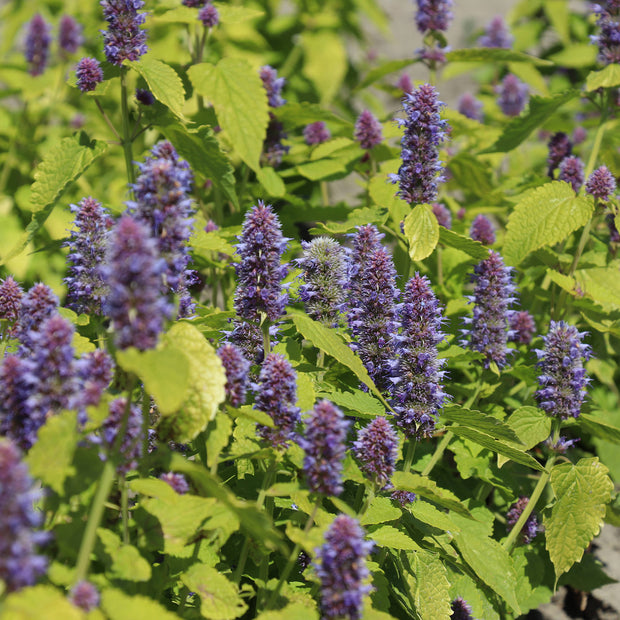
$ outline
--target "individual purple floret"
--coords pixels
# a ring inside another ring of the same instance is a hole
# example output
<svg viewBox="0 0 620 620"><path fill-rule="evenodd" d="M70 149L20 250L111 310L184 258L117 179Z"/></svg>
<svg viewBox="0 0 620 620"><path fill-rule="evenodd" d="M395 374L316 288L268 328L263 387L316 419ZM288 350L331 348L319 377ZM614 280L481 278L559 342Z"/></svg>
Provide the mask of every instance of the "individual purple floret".
<svg viewBox="0 0 620 620"><path fill-rule="evenodd" d="M166 262L160 258L156 240L151 237L147 228L129 215L125 215L118 221L110 236L103 275L110 292L104 306L105 314L110 317L116 346L121 349L132 347L142 350L154 348L165 322L172 315L172 306L161 292L161 279L166 270Z"/></svg>
<svg viewBox="0 0 620 620"><path fill-rule="evenodd" d="M444 360L438 359L437 346L445 337L441 329L444 319L442 310L427 278L416 273L405 286L400 319L403 330L397 340L399 356L396 370L394 406L397 423L403 430L406 436L419 438L432 436L438 411L443 405L446 397L441 384L445 372L441 370Z"/></svg>
<svg viewBox="0 0 620 620"><path fill-rule="evenodd" d="M482 112L483 104L470 93L466 92L460 97L458 104L458 111L463 115L473 120L482 121L483 117Z"/></svg>
<svg viewBox="0 0 620 620"><path fill-rule="evenodd" d="M315 145L323 143L330 139L331 134L325 123L322 121L316 121L305 126L303 132L304 138L307 145Z"/></svg>
<svg viewBox="0 0 620 620"><path fill-rule="evenodd" d="M494 48L511 48L514 38L510 33L508 28L501 16L494 16L486 27L484 35L479 38L477 44L479 47Z"/></svg>
<svg viewBox="0 0 620 620"><path fill-rule="evenodd" d="M474 241L478 241L484 245L490 245L494 244L496 239L495 234L495 228L490 220L485 216L479 213L472 223L470 230L470 236Z"/></svg>
<svg viewBox="0 0 620 620"><path fill-rule="evenodd" d="M108 24L108 31L102 31L104 38L104 52L108 61L113 65L121 66L124 60L135 61L147 52L148 48L146 44L147 34L141 27L146 17L145 13L139 11L144 5L144 0L99 0L103 10L104 17Z"/></svg>
<svg viewBox="0 0 620 620"><path fill-rule="evenodd" d="M596 24L599 28L599 34L591 36L591 42L597 45L599 49L598 58L599 62L606 64L611 64L620 63L620 6L616 0L603 0L598 4L592 5L597 16Z"/></svg>
<svg viewBox="0 0 620 620"><path fill-rule="evenodd" d="M544 442L550 450L559 454L564 454L577 443L581 440L578 438L568 439L560 435L554 443L551 437L550 437Z"/></svg>
<svg viewBox="0 0 620 620"><path fill-rule="evenodd" d="M541 372L538 380L539 387L535 394L535 398L540 408L550 415L566 421L569 417L577 418L580 413L581 405L586 394L586 387L589 382L583 363L591 357L591 348L582 342L587 332L577 332L577 328L562 321L558 322L551 321L549 332L544 339L544 349L535 351L539 359L538 365Z"/></svg>
<svg viewBox="0 0 620 620"><path fill-rule="evenodd" d="M250 362L245 358L241 349L234 345L227 343L218 349L217 353L223 365L226 375L226 383L225 387L226 397L231 406L235 407L239 407L245 403L246 399L246 393L249 381Z"/></svg>
<svg viewBox="0 0 620 620"><path fill-rule="evenodd" d="M255 408L270 415L274 423L274 429L260 424L257 428L259 436L277 449L285 449L295 437L297 426L301 419L300 410L295 404L297 399L296 374L289 362L282 354L271 353L266 356L261 369L256 387Z"/></svg>
<svg viewBox="0 0 620 620"><path fill-rule="evenodd" d="M204 228L204 232L208 233L210 232L214 232L220 229L220 227L211 219L209 219L206 224Z"/></svg>
<svg viewBox="0 0 620 620"><path fill-rule="evenodd" d="M474 620L473 611L470 605L461 597L458 597L452 601L451 606L452 611L451 620Z"/></svg>
<svg viewBox="0 0 620 620"><path fill-rule="evenodd" d="M563 159L571 155L573 145L567 134L563 132L556 132L550 137L548 144L548 156L547 160L548 168L548 176L552 179L555 170Z"/></svg>
<svg viewBox="0 0 620 620"><path fill-rule="evenodd" d="M436 202L432 204L432 209L434 214L437 219L439 225L445 227L446 229L450 229L452 225L452 215L450 211L444 204Z"/></svg>
<svg viewBox="0 0 620 620"><path fill-rule="evenodd" d="M16 329L16 321L17 321L22 298L24 294L20 285L16 282L12 276L9 276L5 279L0 281L0 321L5 321L6 325L2 327L2 332L0 332L0 340L3 333L11 336L15 335Z"/></svg>
<svg viewBox="0 0 620 620"><path fill-rule="evenodd" d="M504 78L500 87L498 87L498 104L504 114L508 116L518 116L525 107L529 99L529 89L527 85L519 80L514 74L508 74Z"/></svg>
<svg viewBox="0 0 620 620"><path fill-rule="evenodd" d="M120 458L117 468L118 474L124 474L136 468L139 460L142 455L143 444L142 429L142 412L139 405L132 403L128 408L126 397L120 397L110 403L108 416L103 423L101 431L105 446L108 450L116 447L118 432L123 433L119 448Z"/></svg>
<svg viewBox="0 0 620 620"><path fill-rule="evenodd" d="M72 588L69 596L69 600L72 604L86 612L89 612L98 607L100 602L100 595L96 586L89 582L84 580L79 582Z"/></svg>
<svg viewBox="0 0 620 620"><path fill-rule="evenodd" d="M529 544L536 537L538 533L544 531L534 512L528 518L520 533L520 539L525 544ZM529 497L521 496L517 502L513 503L506 514L507 530L509 532L511 531L529 502Z"/></svg>
<svg viewBox="0 0 620 620"><path fill-rule="evenodd" d="M58 39L60 48L66 52L72 54L76 52L83 42L82 27L74 18L68 15L63 15L59 23L59 32Z"/></svg>
<svg viewBox="0 0 620 620"><path fill-rule="evenodd" d="M391 493L390 498L394 501L398 502L401 507L403 508L408 505L413 503L417 498L415 493L402 490L396 490Z"/></svg>
<svg viewBox="0 0 620 620"><path fill-rule="evenodd" d="M51 40L51 26L48 25L41 15L37 13L28 24L25 43L25 56L26 60L29 64L29 72L31 76L37 76L43 73L47 65Z"/></svg>
<svg viewBox="0 0 620 620"><path fill-rule="evenodd" d="M42 495L39 485L35 486L25 463L21 461L20 450L9 440L0 437L0 580L4 581L6 591L13 592L35 584L37 578L44 574L47 567L47 559L41 555L37 555L37 547L48 542L50 535L46 532L36 530L43 525L44 514L34 508L34 504L39 501Z"/></svg>
<svg viewBox="0 0 620 620"><path fill-rule="evenodd" d="M616 190L616 180L614 176L607 167L604 165L593 171L587 181L585 191L597 199L603 201L607 201L612 197Z"/></svg>
<svg viewBox="0 0 620 620"><path fill-rule="evenodd" d="M404 134L401 140L401 155L402 163L397 174L390 175L392 182L400 184L397 195L410 204L432 203L437 198L438 184L444 180L442 163L439 159L439 146L444 142L448 126L446 121L440 118L440 110L444 104L438 100L438 95L434 87L428 84L423 84L410 95L405 95L402 100L406 118L398 121L399 125L404 127Z"/></svg>
<svg viewBox="0 0 620 620"><path fill-rule="evenodd" d="M327 237L318 237L309 242L302 241L303 256L295 261L302 269L301 279L304 283L299 288L299 295L304 304L308 316L329 326L337 325L341 309L346 297L346 290L348 279L347 257L344 248L336 241Z"/></svg>
<svg viewBox="0 0 620 620"><path fill-rule="evenodd" d="M102 315L102 304L108 292L101 271L101 266L105 258L107 239L107 235L113 224L113 220L107 209L92 197L81 199L78 205L71 204L71 211L75 214L72 231L69 238L64 245L70 249L67 257L68 267L68 275L64 280L67 285L67 306L79 314L82 313Z"/></svg>
<svg viewBox="0 0 620 620"><path fill-rule="evenodd" d="M77 402L76 406L82 408L98 405L104 392L109 385L112 379L114 367L114 363L112 358L105 350L97 349L97 350L86 353L76 361L76 369L80 384L80 388L76 397Z"/></svg>
<svg viewBox="0 0 620 620"><path fill-rule="evenodd" d="M286 100L281 97L281 92L286 81L284 77L278 77L277 70L267 64L266 66L261 66L259 74L268 97L268 103L270 107L275 108L279 107L285 104Z"/></svg>
<svg viewBox="0 0 620 620"><path fill-rule="evenodd" d="M150 90L138 88L137 87L135 95L137 101L143 105L150 106L155 102L155 98Z"/></svg>
<svg viewBox="0 0 620 620"><path fill-rule="evenodd" d="M81 92L89 92L94 91L97 85L103 81L104 77L103 71L99 63L96 59L89 57L83 57L78 63L75 70L76 76L76 84Z"/></svg>
<svg viewBox="0 0 620 620"><path fill-rule="evenodd" d="M18 319L16 327L16 335L21 342L20 353L26 356L32 347L31 340L33 334L39 330L45 320L56 313L59 305L59 300L49 287L41 282L33 286L22 298L20 307L18 313Z"/></svg>
<svg viewBox="0 0 620 620"><path fill-rule="evenodd" d="M167 483L174 491L180 495L183 495L189 492L189 486L186 479L182 474L170 472L160 474L159 479Z"/></svg>
<svg viewBox="0 0 620 620"><path fill-rule="evenodd" d="M360 469L365 474L381 489L385 488L390 482L395 469L396 461L398 457L398 435L385 417L377 417L366 426L358 431L357 439L353 444L353 449L356 457L360 463Z"/></svg>
<svg viewBox="0 0 620 620"><path fill-rule="evenodd" d="M437 31L446 31L453 17L451 10L453 6L453 0L416 0L417 4L416 23L418 30L423 34L430 30Z"/></svg>
<svg viewBox="0 0 620 620"><path fill-rule="evenodd" d="M519 344L528 345L531 341L536 331L536 327L533 316L527 311L514 311L511 316L509 324L509 340Z"/></svg>
<svg viewBox="0 0 620 620"><path fill-rule="evenodd" d="M337 496L343 491L342 476L343 461L346 451L345 441L350 422L346 420L342 412L330 402L326 400L322 400L316 404L305 421L305 434L297 440L299 444L305 452L303 467L307 483L311 491L319 494Z"/></svg>
<svg viewBox="0 0 620 620"><path fill-rule="evenodd" d="M325 536L325 542L317 552L316 570L321 583L320 606L323 619L335 618L340 619L358 620L362 617L364 596L370 592L371 587L364 584L370 574L366 564L366 558L374 548L374 542L364 540L364 532L357 520L344 514L340 514L334 519Z"/></svg>
<svg viewBox="0 0 620 620"><path fill-rule="evenodd" d="M383 139L381 124L375 116L368 110L364 110L358 117L355 123L354 132L354 139L359 143L362 149L369 150L381 143Z"/></svg>
<svg viewBox="0 0 620 620"><path fill-rule="evenodd" d="M575 156L569 156L562 160L559 166L560 171L559 174L558 179L569 183L575 192L578 192L582 186L585 180L584 165L581 159Z"/></svg>
<svg viewBox="0 0 620 620"><path fill-rule="evenodd" d="M506 358L509 350L506 346L508 339L508 325L513 313L509 308L515 301L514 295L515 287L512 280L511 269L505 266L502 257L496 252L490 250L488 258L482 261L474 269L473 280L475 284L474 294L468 298L474 305L473 318L466 318L465 322L471 326L465 332L470 338L463 341L463 346L468 346L474 350L482 353L485 358L483 363L487 369L493 361L500 369L507 364Z"/></svg>
<svg viewBox="0 0 620 620"><path fill-rule="evenodd" d="M213 28L219 24L219 13L217 9L214 5L208 3L200 9L198 14L198 18L202 23L205 28Z"/></svg>

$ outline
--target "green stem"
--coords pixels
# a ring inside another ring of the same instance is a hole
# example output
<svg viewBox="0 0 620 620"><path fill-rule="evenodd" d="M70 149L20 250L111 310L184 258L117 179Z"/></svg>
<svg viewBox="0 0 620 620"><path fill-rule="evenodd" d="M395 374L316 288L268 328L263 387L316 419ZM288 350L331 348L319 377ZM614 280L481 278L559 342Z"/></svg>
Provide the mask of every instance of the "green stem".
<svg viewBox="0 0 620 620"><path fill-rule="evenodd" d="M265 359L269 353L270 353L271 349L269 327L270 327L270 323L266 315L264 314L261 322L261 326L263 338L263 343L264 355Z"/></svg>
<svg viewBox="0 0 620 620"><path fill-rule="evenodd" d="M122 144L124 152L127 175L130 186L134 185L134 175L132 145L130 124L129 121L128 95L127 82L127 74L128 68L124 66L121 69L121 102L122 124Z"/></svg>
<svg viewBox="0 0 620 620"><path fill-rule="evenodd" d="M408 442L406 455L404 463L403 472L407 473L410 471L414 456L417 442L413 439L409 439Z"/></svg>
<svg viewBox="0 0 620 620"><path fill-rule="evenodd" d="M128 488L126 478L124 475L119 481L121 488L121 511L122 515L123 537L123 543L127 546L129 543L129 527L128 523L129 521L128 498Z"/></svg>
<svg viewBox="0 0 620 620"><path fill-rule="evenodd" d="M327 184L325 181L321 181L320 184L320 188L322 199L322 203L324 207L330 206L329 205L330 199Z"/></svg>
<svg viewBox="0 0 620 620"><path fill-rule="evenodd" d="M428 476L435 466L439 461L443 455L447 447L454 435L451 431L447 431L438 445L431 459L423 471L421 476Z"/></svg>
<svg viewBox="0 0 620 620"><path fill-rule="evenodd" d="M368 484L368 492L366 498L362 507L358 514L360 518L364 515L369 508L375 498L375 484Z"/></svg>
<svg viewBox="0 0 620 620"><path fill-rule="evenodd" d="M105 111L102 106L98 98L94 97L96 105L102 117L111 130L114 135L118 141L122 144L122 139Z"/></svg>

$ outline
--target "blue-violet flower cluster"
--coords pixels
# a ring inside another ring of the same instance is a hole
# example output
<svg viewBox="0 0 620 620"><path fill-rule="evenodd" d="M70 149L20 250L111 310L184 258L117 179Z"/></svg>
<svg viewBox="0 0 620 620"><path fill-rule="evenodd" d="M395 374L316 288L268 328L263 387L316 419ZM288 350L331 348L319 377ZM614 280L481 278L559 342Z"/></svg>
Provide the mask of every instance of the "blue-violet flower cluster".
<svg viewBox="0 0 620 620"><path fill-rule="evenodd" d="M523 527L520 533L520 539L525 544L529 544L543 529L539 523L536 515L533 512L528 518ZM529 498L524 496L511 505L506 515L507 531L511 531L529 502Z"/></svg>
<svg viewBox="0 0 620 620"><path fill-rule="evenodd" d="M591 37L591 41L598 46L599 50L598 57L599 62L606 64L611 64L620 63L620 5L617 0L603 0L598 4L594 5L594 10L597 16L597 25L600 30L598 34Z"/></svg>
<svg viewBox="0 0 620 620"><path fill-rule="evenodd" d="M121 66L124 60L136 61L149 50L146 45L147 33L141 27L145 20L145 13L139 11L144 5L144 0L99 0L103 10L104 17L108 24L108 31L103 31L104 39L104 52L108 61L113 65Z"/></svg>
<svg viewBox="0 0 620 620"><path fill-rule="evenodd" d="M453 17L452 9L453 5L453 0L417 0L417 11L415 19L418 30L423 34L430 30L435 31L446 31Z"/></svg>
<svg viewBox="0 0 620 620"><path fill-rule="evenodd" d="M241 348L227 342L216 351L222 363L226 374L226 382L225 387L226 397L231 406L238 407L244 404L246 400L246 396L249 380L250 362L244 357Z"/></svg>
<svg viewBox="0 0 620 620"><path fill-rule="evenodd" d="M474 620L473 611L470 605L461 597L458 597L451 602L451 607L452 611L451 620Z"/></svg>
<svg viewBox="0 0 620 620"><path fill-rule="evenodd" d="M495 229L491 221L485 216L481 214L478 214L472 223L470 230L470 236L474 241L478 241L484 245L490 245L494 244L496 239L495 234Z"/></svg>
<svg viewBox="0 0 620 620"><path fill-rule="evenodd" d="M575 156L568 156L561 161L559 167L560 172L558 178L560 180L569 183L575 192L579 192L579 191L585 180L584 165L581 159Z"/></svg>
<svg viewBox="0 0 620 620"><path fill-rule="evenodd" d="M71 55L76 52L83 42L82 27L74 18L68 15L63 15L60 20L59 25L59 31L58 40L60 48Z"/></svg>
<svg viewBox="0 0 620 620"><path fill-rule="evenodd" d="M25 44L25 56L26 60L29 64L29 72L31 76L37 76L43 73L47 65L51 40L51 28L45 21L41 15L37 13L30 21L27 28Z"/></svg>
<svg viewBox="0 0 620 620"><path fill-rule="evenodd" d="M368 110L364 110L356 120L354 128L354 138L364 150L369 150L381 143L383 139L381 124L375 116Z"/></svg>
<svg viewBox="0 0 620 620"><path fill-rule="evenodd" d="M398 436L388 420L380 416L372 420L369 424L358 431L357 438L353 445L354 453L360 464L360 469L381 489L388 486L394 473L398 452Z"/></svg>
<svg viewBox="0 0 620 620"><path fill-rule="evenodd" d="M604 164L592 172L586 183L585 192L602 201L608 201L614 194L616 190L616 180L614 176Z"/></svg>
<svg viewBox="0 0 620 620"><path fill-rule="evenodd" d="M514 74L507 74L498 88L498 104L504 114L508 116L518 116L525 107L529 99L529 87L525 83L520 81Z"/></svg>
<svg viewBox="0 0 620 620"><path fill-rule="evenodd" d="M478 39L477 45L481 47L492 48L511 48L514 39L510 33L508 28L501 16L494 16L485 29L485 34Z"/></svg>

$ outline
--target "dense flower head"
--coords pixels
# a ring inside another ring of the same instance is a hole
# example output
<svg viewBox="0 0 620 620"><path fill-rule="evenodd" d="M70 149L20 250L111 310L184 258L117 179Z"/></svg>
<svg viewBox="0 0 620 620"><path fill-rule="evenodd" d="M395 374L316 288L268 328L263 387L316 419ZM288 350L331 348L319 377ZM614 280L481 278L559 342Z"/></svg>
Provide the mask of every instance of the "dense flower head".
<svg viewBox="0 0 620 620"><path fill-rule="evenodd" d="M498 104L505 115L510 116L518 116L525 107L529 99L529 87L525 83L520 81L514 74L507 74L503 80L500 87L498 87Z"/></svg>
<svg viewBox="0 0 620 620"><path fill-rule="evenodd" d="M380 416L372 420L369 424L358 431L357 438L353 445L354 453L360 464L360 469L382 489L388 485L395 470L395 466L398 455L398 436L388 420Z"/></svg>
<svg viewBox="0 0 620 620"><path fill-rule="evenodd" d="M103 71L98 60L90 57L84 57L77 63L75 71L76 75L76 84L81 92L89 92L94 91L97 85L103 81L104 77Z"/></svg>
<svg viewBox="0 0 620 620"><path fill-rule="evenodd" d="M47 561L45 557L37 554L37 547L49 541L49 534L36 530L43 525L44 518L43 513L32 507L41 497L41 492L31 478L26 464L22 461L19 449L8 439L0 438L0 525L0 580L3 580L7 591L12 592L34 584L47 568Z"/></svg>
<svg viewBox="0 0 620 620"><path fill-rule="evenodd" d="M470 605L461 597L458 597L451 602L451 607L452 611L451 620L474 620L473 615L473 611Z"/></svg>
<svg viewBox="0 0 620 620"><path fill-rule="evenodd" d="M536 331L536 327L533 316L527 311L524 310L520 311L514 311L511 316L509 326L509 340L516 343L526 345L530 343Z"/></svg>
<svg viewBox="0 0 620 620"><path fill-rule="evenodd" d="M81 408L98 405L105 390L111 382L114 368L114 363L112 358L105 350L97 349L97 350L86 353L79 358L76 363L76 371L80 384L80 388L76 397L77 402L76 405Z"/></svg>
<svg viewBox="0 0 620 620"><path fill-rule="evenodd" d="M580 144L584 142L587 138L588 132L583 126L579 126L574 129L572 137L574 144Z"/></svg>
<svg viewBox="0 0 620 620"><path fill-rule="evenodd" d="M268 97L268 103L270 107L275 108L282 106L287 101L281 97L281 92L286 82L285 77L278 77L277 70L267 64L266 66L261 66L259 74Z"/></svg>
<svg viewBox="0 0 620 620"><path fill-rule="evenodd" d="M539 532L543 531L542 527L539 523L536 514L532 512L532 513L528 518L520 533L520 539L525 544L529 544L536 537ZM510 507L506 515L507 531L511 531L525 508L529 502L529 497L522 496L514 503Z"/></svg>
<svg viewBox="0 0 620 620"><path fill-rule="evenodd" d="M82 26L72 17L68 15L63 15L60 20L59 25L59 30L58 39L60 48L69 53L75 53L82 44L83 43Z"/></svg>
<svg viewBox="0 0 620 620"><path fill-rule="evenodd" d="M322 121L316 121L305 126L303 132L304 138L307 145L313 145L320 144L330 139L331 134L325 123Z"/></svg>
<svg viewBox="0 0 620 620"><path fill-rule="evenodd" d="M575 418L579 416L582 403L586 394L586 387L589 382L584 365L591 355L591 348L582 342L587 333L578 331L575 326L570 325L562 321L556 322L552 320L547 336L543 337L544 343L544 350L535 350L539 358L538 366L541 372L538 380L539 387L535 394L539 407L549 415L565 420L571 417Z"/></svg>
<svg viewBox="0 0 620 620"><path fill-rule="evenodd" d="M181 495L185 494L189 492L189 485L184 475L182 474L171 472L160 474L159 479L165 482L177 493Z"/></svg>
<svg viewBox="0 0 620 620"><path fill-rule="evenodd" d="M510 307L515 301L514 295L515 287L512 280L511 269L505 266L502 257L496 252L490 250L488 258L480 262L474 269L473 280L475 284L474 294L468 298L474 303L473 319L464 319L471 326L466 332L470 338L462 344L484 354L484 366L488 368L492 361L500 368L506 365L509 350L506 346L509 336L508 325L512 315Z"/></svg>
<svg viewBox="0 0 620 620"><path fill-rule="evenodd" d="M430 67L434 67L446 63L446 58L445 54L450 51L450 47L448 46L443 47L437 44L432 45L427 45L416 50L416 55Z"/></svg>
<svg viewBox="0 0 620 620"><path fill-rule="evenodd" d="M182 4L185 6L192 8L199 8L203 6L207 3L208 0L182 0Z"/></svg>
<svg viewBox="0 0 620 620"><path fill-rule="evenodd" d="M474 241L478 241L484 245L492 245L496 241L495 232L495 228L490 220L485 216L479 213L472 223L470 230L470 236Z"/></svg>
<svg viewBox="0 0 620 620"><path fill-rule="evenodd" d="M614 176L605 165L604 165L593 171L587 181L585 191L598 200L606 201L610 199L616 190L616 180Z"/></svg>
<svg viewBox="0 0 620 620"><path fill-rule="evenodd" d="M415 493L402 490L396 490L391 493L390 498L395 501L403 508L408 505L412 504L417 498Z"/></svg>
<svg viewBox="0 0 620 620"><path fill-rule="evenodd" d="M18 320L16 328L16 334L20 341L22 354L26 354L31 348L31 339L33 334L39 330L45 319L56 313L59 305L59 300L53 292L50 287L42 283L37 283L27 291L21 300L21 305L18 312Z"/></svg>
<svg viewBox="0 0 620 620"><path fill-rule="evenodd" d="M550 137L548 144L548 155L547 159L548 169L548 176L553 177L553 173L565 157L571 156L573 144L567 134L563 132L556 132Z"/></svg>
<svg viewBox="0 0 620 620"><path fill-rule="evenodd" d="M322 618L346 618L350 620L359 620L362 616L364 596L372 589L363 583L370 575L366 562L366 558L374 548L374 542L364 540L364 532L356 519L342 513L334 519L325 536L325 543L318 549L316 569L321 583L320 605Z"/></svg>
<svg viewBox="0 0 620 620"><path fill-rule="evenodd" d="M155 98L151 92L147 89L137 88L135 95L137 101L143 105L150 106L155 102Z"/></svg>
<svg viewBox="0 0 620 620"><path fill-rule="evenodd" d="M432 210L434 214L437 219L439 225L444 227L450 229L452 225L452 215L450 211L444 204L436 202L432 204Z"/></svg>
<svg viewBox="0 0 620 620"><path fill-rule="evenodd" d="M514 39L501 16L494 16L485 28L485 34L479 38L477 43L479 47L496 48L511 48Z"/></svg>
<svg viewBox="0 0 620 620"><path fill-rule="evenodd" d="M460 98L458 104L458 111L463 115L473 120L482 121L483 116L482 113L483 104L470 93L466 91Z"/></svg>
<svg viewBox="0 0 620 620"><path fill-rule="evenodd" d="M362 149L369 150L381 143L383 139L381 124L375 116L368 110L363 110L356 120L354 128L354 139L359 143Z"/></svg>
<svg viewBox="0 0 620 620"><path fill-rule="evenodd" d="M453 17L452 9L453 5L453 0L416 0L417 4L416 23L418 30L423 34L430 30L437 31L446 31Z"/></svg>
<svg viewBox="0 0 620 620"><path fill-rule="evenodd" d="M144 0L100 0L105 20L108 22L108 31L103 31L104 39L104 52L108 61L120 67L124 60L136 61L149 50L146 44L147 34L141 27L146 17L145 13L139 11L144 5Z"/></svg>
<svg viewBox="0 0 620 620"><path fill-rule="evenodd" d="M151 237L147 228L129 215L125 215L116 224L109 239L106 261L103 274L110 291L104 305L105 314L110 317L116 346L122 350L132 346L142 350L154 348L165 321L172 314L172 307L161 291L161 280L166 268L166 263L159 255L156 240Z"/></svg>
<svg viewBox="0 0 620 620"><path fill-rule="evenodd" d="M395 83L396 88L400 89L404 93L412 93L414 89L413 83L409 75L403 72L400 76L396 84Z"/></svg>
<svg viewBox="0 0 620 620"><path fill-rule="evenodd" d="M307 483L311 491L322 494L337 496L343 491L342 476L343 461L346 451L345 440L350 423L339 409L327 400L322 400L316 404L313 410L305 421L305 434L297 440L299 444L305 452L303 467Z"/></svg>
<svg viewBox="0 0 620 620"><path fill-rule="evenodd" d="M208 3L200 9L198 14L198 18L202 23L204 27L209 28L213 28L219 24L219 13L217 9L214 5Z"/></svg>
<svg viewBox="0 0 620 620"><path fill-rule="evenodd" d="M301 277L304 283L299 288L299 295L304 304L308 316L327 325L331 326L337 323L342 305L345 301L348 271L348 266L347 256L343 247L336 241L328 237L318 237L309 242L302 241L303 256L295 262L303 269Z"/></svg>
<svg viewBox="0 0 620 620"><path fill-rule="evenodd" d="M442 163L439 159L438 147L444 142L448 126L446 121L440 118L440 110L444 104L438 98L438 94L434 87L428 84L422 84L411 94L405 95L402 100L406 118L398 121L400 126L404 127L404 134L401 140L401 155L402 163L397 174L390 175L392 182L399 184L398 194L402 199L411 204L431 203L437 199L438 184L444 180Z"/></svg>
<svg viewBox="0 0 620 620"><path fill-rule="evenodd" d="M233 344L227 343L218 349L217 353L223 365L226 375L226 383L225 388L227 401L234 407L238 407L244 404L246 400L246 394L249 380L250 362L245 358L241 349Z"/></svg>
<svg viewBox="0 0 620 620"><path fill-rule="evenodd" d="M65 246L70 249L67 257L68 265L68 275L64 280L67 285L67 306L78 313L102 314L102 304L108 292L101 271L101 265L105 259L107 235L113 224L113 220L107 209L91 196L81 200L78 205L71 204L71 210L75 215L73 223L74 227Z"/></svg>
<svg viewBox="0 0 620 620"><path fill-rule="evenodd" d="M117 468L118 474L124 474L136 468L139 460L142 455L143 444L142 427L142 412L139 405L132 403L127 408L127 398L119 397L110 403L108 417L104 420L101 431L105 447L111 450L116 444L119 432L123 433L119 448L120 458Z"/></svg>
<svg viewBox="0 0 620 620"><path fill-rule="evenodd" d="M441 384L445 373L441 369L444 361L438 358L437 346L445 337L441 329L444 319L442 310L427 277L417 274L406 283L400 314L402 333L397 337L399 357L396 370L394 407L397 423L408 437L427 437L432 435L439 409L443 406L446 397Z"/></svg>
<svg viewBox="0 0 620 620"><path fill-rule="evenodd" d="M297 399L296 374L291 365L284 355L269 352L262 365L255 391L255 408L270 415L274 423L274 428L258 425L258 434L275 448L281 449L287 447L290 441L294 439L297 426L301 419L300 410L295 404Z"/></svg>
<svg viewBox="0 0 620 620"><path fill-rule="evenodd" d="M91 611L99 606L100 600L100 595L96 586L88 581L82 580L76 584L71 590L69 595L69 599L72 604L86 612Z"/></svg>
<svg viewBox="0 0 620 620"><path fill-rule="evenodd" d="M241 350L244 357L252 364L258 364L262 363L265 353L263 349L264 341L261 326L255 322L250 322L237 318L233 318L233 328L227 335L227 339ZM270 325L269 330L272 342L277 333L277 325Z"/></svg>
<svg viewBox="0 0 620 620"><path fill-rule="evenodd" d="M16 282L12 276L9 276L5 279L0 281L0 321L6 321L8 325L8 333L13 334L16 321L17 321L22 298L24 294L21 286Z"/></svg>
<svg viewBox="0 0 620 620"><path fill-rule="evenodd" d="M560 170L558 178L560 180L569 183L575 192L579 191L585 180L584 165L582 160L575 156L570 156L565 158L560 162L559 169Z"/></svg>
<svg viewBox="0 0 620 620"><path fill-rule="evenodd" d="M597 17L598 34L591 36L591 42L597 45L599 49L598 58L599 62L606 64L620 63L620 7L615 0L604 0L593 7Z"/></svg>
<svg viewBox="0 0 620 620"><path fill-rule="evenodd" d="M25 45L25 56L26 60L29 64L29 71L30 75L35 76L41 75L44 71L47 65L51 40L51 26L45 21L41 15L37 13L30 21L27 27Z"/></svg>

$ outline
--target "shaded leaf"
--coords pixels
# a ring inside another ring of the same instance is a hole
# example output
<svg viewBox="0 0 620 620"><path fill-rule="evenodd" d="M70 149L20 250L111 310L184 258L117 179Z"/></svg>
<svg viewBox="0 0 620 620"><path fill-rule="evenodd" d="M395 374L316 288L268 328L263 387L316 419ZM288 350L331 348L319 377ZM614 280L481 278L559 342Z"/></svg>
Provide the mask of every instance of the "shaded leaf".
<svg viewBox="0 0 620 620"><path fill-rule="evenodd" d="M490 250L484 246L480 242L475 241L468 237L459 234L440 225L439 230L440 242L445 245L461 251L469 255L477 261L483 260L487 258Z"/></svg>

